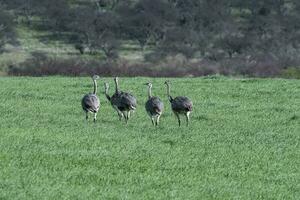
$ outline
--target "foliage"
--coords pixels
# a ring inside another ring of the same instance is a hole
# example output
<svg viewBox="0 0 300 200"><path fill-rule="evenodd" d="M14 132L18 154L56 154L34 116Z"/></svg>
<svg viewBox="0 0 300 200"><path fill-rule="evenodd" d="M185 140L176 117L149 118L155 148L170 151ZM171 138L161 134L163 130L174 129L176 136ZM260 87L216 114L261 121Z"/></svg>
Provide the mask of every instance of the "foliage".
<svg viewBox="0 0 300 200"><path fill-rule="evenodd" d="M4 47L7 43L14 44L15 44L15 32L13 24L13 19L9 12L5 11L5 9L0 5L0 54L2 51L3 53Z"/></svg>
<svg viewBox="0 0 300 200"><path fill-rule="evenodd" d="M300 67L290 67L284 70L283 71L282 73L283 77L288 78L300 79Z"/></svg>
<svg viewBox="0 0 300 200"><path fill-rule="evenodd" d="M100 74L103 76L113 76L117 75L128 76L139 76L162 77L182 77L187 76L192 77L212 75L217 74L221 75L234 76L240 75L254 77L275 77L294 78L299 79L298 72L298 68L291 68L281 69L278 65L276 61L268 57L261 57L257 62L250 59L236 58L224 60L220 63L214 63L209 60L196 61L192 61L182 54L177 54L173 56L168 56L153 63L147 63L129 62L125 59L121 59L108 61L104 61L96 59L63 58L58 56L50 57L43 53L37 52L32 52L31 57L17 65L9 65L7 73L12 76L35 76L54 75L77 76L91 75L95 73ZM155 59L158 55L151 55L155 58L147 58L150 59Z"/></svg>
<svg viewBox="0 0 300 200"><path fill-rule="evenodd" d="M289 66L299 66L300 62L299 54L300 50L300 27L299 23L300 17L300 3L296 0L279 0L273 1L269 0L255 1L229 0L225 1L217 0L114 0L81 1L65 0L42 1L33 0L1 0L6 10L13 15L18 23L26 22L31 29L46 31L53 34L56 40L63 40L66 44L70 44L83 56L87 54L99 56L103 55L107 62L114 62L121 58L122 50L122 44L136 42L143 57L147 61L161 61L170 56L184 55L188 59L207 60L223 67L228 67L227 71L235 70L235 74L257 70L259 72L247 73L247 75L257 74L257 76L276 76ZM252 63L260 63L252 68L246 62L250 57ZM223 65L229 61L237 64L234 66ZM272 66L263 66L265 63L272 63ZM271 74L264 74L270 70ZM240 64L236 61L245 61Z"/></svg>

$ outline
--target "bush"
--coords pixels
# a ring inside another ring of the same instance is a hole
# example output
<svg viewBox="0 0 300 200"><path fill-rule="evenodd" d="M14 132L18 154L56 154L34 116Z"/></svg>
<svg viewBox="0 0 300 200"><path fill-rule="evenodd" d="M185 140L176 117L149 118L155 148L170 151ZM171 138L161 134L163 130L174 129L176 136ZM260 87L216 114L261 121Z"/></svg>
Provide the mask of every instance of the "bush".
<svg viewBox="0 0 300 200"><path fill-rule="evenodd" d="M282 77L287 78L300 79L300 67L289 67L289 68L282 70Z"/></svg>
<svg viewBox="0 0 300 200"><path fill-rule="evenodd" d="M49 58L45 54L38 52L33 52L31 58L22 63L18 66L10 66L8 69L8 74L16 76L36 76L53 75L76 76L84 76L94 74L98 74L102 76L140 76L163 77L189 77L213 75L217 74L222 75L241 75L253 77L275 77L296 78L300 78L300 68L290 68L284 69L278 66L275 61L267 57L259 59L239 57L228 59L224 59L220 61L212 61L207 59L199 60L194 60L188 59L182 54L178 54L174 56L168 56L164 59L154 63L149 62L145 63L132 63L123 59L119 59L115 61L108 61L110 62L95 60L86 60L75 58L71 59Z"/></svg>
<svg viewBox="0 0 300 200"><path fill-rule="evenodd" d="M131 63L126 60L119 59L118 61L106 62L95 60L89 61L77 59L63 59L46 57L43 53L36 52L33 53L31 58L22 63L18 66L10 66L8 69L8 74L16 76L36 76L53 75L76 76L82 76L94 74L96 73L102 76L142 76L165 77L199 76L204 75L210 75L218 73L220 71L213 65L205 65L200 62L191 62L184 56L180 54L174 56L170 56L157 64L147 63Z"/></svg>

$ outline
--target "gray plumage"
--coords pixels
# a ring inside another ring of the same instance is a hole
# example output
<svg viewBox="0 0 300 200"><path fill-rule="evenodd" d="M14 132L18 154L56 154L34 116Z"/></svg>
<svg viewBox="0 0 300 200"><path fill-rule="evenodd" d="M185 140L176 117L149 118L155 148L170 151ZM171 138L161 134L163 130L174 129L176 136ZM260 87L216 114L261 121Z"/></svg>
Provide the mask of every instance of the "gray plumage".
<svg viewBox="0 0 300 200"><path fill-rule="evenodd" d="M179 126L181 125L180 115L185 115L186 119L187 127L189 124L190 118L189 116L193 109L193 104L191 100L187 97L183 96L179 96L174 98L170 95L170 86L169 82L166 81L165 83L167 87L167 93L169 101L170 101L172 110L177 118Z"/></svg>
<svg viewBox="0 0 300 200"><path fill-rule="evenodd" d="M173 111L177 112L181 114L185 114L186 112L190 112L192 111L192 107L193 105L191 99L190 101L187 97L181 96L179 96L175 98L170 100L171 106Z"/></svg>
<svg viewBox="0 0 300 200"><path fill-rule="evenodd" d="M114 109L116 110L119 117L120 122L121 121L123 117L123 113L119 110L118 105L119 101L119 97L120 99L121 97L119 92L115 92L112 96L109 96L108 92L109 88L109 84L107 83L104 84L105 88L105 95L108 100L111 104Z"/></svg>
<svg viewBox="0 0 300 200"><path fill-rule="evenodd" d="M92 77L94 85L94 89L93 93L86 94L82 99L81 103L82 105L83 110L86 112L86 119L88 119L88 114L89 112L94 113L94 123L96 120L97 112L99 111L100 105L100 101L96 94L97 92L97 84L96 80L99 79L99 76L95 75Z"/></svg>
<svg viewBox="0 0 300 200"><path fill-rule="evenodd" d="M144 85L147 85L148 87L148 99L146 103L145 104L145 108L147 112L151 119L152 123L152 124L157 126L159 123L160 116L161 116L164 109L164 105L160 98L158 97L152 96L152 91L151 93L152 85L151 83L148 83Z"/></svg>
<svg viewBox="0 0 300 200"><path fill-rule="evenodd" d="M124 117L125 118L125 122L127 123L131 113L133 111L136 109L137 103L136 99L132 94L125 92L119 91L118 84L118 77L116 77L114 78L115 86L115 92L110 98L108 94L108 84L105 85L106 89L106 95L107 99L111 102L111 104L113 107L117 112L120 120Z"/></svg>

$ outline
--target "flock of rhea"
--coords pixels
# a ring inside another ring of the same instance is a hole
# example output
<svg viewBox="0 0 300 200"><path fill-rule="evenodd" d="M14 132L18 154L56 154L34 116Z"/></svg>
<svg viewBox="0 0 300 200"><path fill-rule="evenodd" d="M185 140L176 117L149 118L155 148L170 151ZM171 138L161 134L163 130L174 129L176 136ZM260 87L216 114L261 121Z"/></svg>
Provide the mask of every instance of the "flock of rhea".
<svg viewBox="0 0 300 200"><path fill-rule="evenodd" d="M108 100L116 111L119 117L120 122L124 117L126 124L130 118L131 112L135 111L137 106L137 102L135 97L131 94L127 92L119 91L118 77L114 77L115 87L115 93L110 97L108 93L109 88L109 84L107 83L104 84L105 91L105 95ZM184 115L186 118L186 123L188 127L190 119L190 114L193 108L193 104L191 100L184 96L180 96L173 98L170 94L170 85L168 81L166 81L165 84L167 88L167 93L171 106L173 112L177 118L179 126L181 125L180 115ZM151 91L152 87L152 83L145 83L148 87L148 99L145 104L145 108L147 112L151 119L153 125L158 126L160 118L162 114L164 109L164 105L162 101L159 97L153 96ZM86 114L86 119L88 119L88 112L94 113L94 122L96 121L96 117L100 107L100 101L96 94L97 92L97 79L99 79L99 76L95 75L92 77L94 85L94 89L93 93L86 94L82 99L82 107Z"/></svg>

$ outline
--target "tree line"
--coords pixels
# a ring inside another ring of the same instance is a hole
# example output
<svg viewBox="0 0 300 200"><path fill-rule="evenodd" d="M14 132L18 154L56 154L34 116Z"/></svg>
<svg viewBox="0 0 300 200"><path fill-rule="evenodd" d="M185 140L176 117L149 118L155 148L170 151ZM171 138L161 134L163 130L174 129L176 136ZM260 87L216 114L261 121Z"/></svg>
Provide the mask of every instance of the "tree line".
<svg viewBox="0 0 300 200"><path fill-rule="evenodd" d="M299 66L300 60L299 52L300 46L300 1L295 0L176 0L50 0L0 0L0 49L6 42L15 42L14 23L25 23L30 27L36 27L50 31L56 35L62 36L78 50L81 54L102 52L108 61L117 59L123 41L133 41L137 43L146 60L154 62L169 56L180 54L187 58L199 58L214 62L226 62L234 60L239 61L234 67L241 67L238 63L254 63L263 60L269 60L282 68L293 66Z"/></svg>

